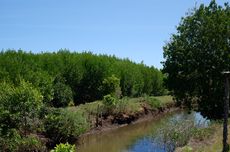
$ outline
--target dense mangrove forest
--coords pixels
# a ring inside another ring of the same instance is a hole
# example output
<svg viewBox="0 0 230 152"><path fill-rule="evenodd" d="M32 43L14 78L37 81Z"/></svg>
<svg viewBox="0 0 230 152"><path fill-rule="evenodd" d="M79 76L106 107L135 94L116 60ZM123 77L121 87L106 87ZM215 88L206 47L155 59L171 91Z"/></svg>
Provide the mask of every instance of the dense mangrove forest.
<svg viewBox="0 0 230 152"><path fill-rule="evenodd" d="M99 100L105 100L104 105L108 106L108 111L104 112L106 108L104 108L103 114L112 112L114 106L120 102L125 103L125 98L136 98L142 96L156 96L163 95L166 91L163 85L164 76L158 69L141 64L134 63L128 59L120 59L114 56L100 55L96 55L89 52L79 53L71 52L68 50L62 50L52 53L42 53L36 54L19 50L7 50L0 53L0 81L1 85L0 92L0 107L1 111L0 115L1 127L0 145L4 151L23 151L28 148L29 151L38 150L46 145L51 147L57 143L71 141L90 128L87 118L84 114L83 110L78 110L72 111L67 108Z"/></svg>
<svg viewBox="0 0 230 152"><path fill-rule="evenodd" d="M29 51L21 49L1 49L0 54L0 152L114 152L229 152L229 143L228 139L230 126L228 123L229 118L230 70L230 8L229 3L218 4L216 0L211 0L209 4L200 4L189 10L181 19L174 34L171 34L169 39L163 46L161 68L148 65L143 61L139 62L126 58L118 57L114 55L95 53L88 51L79 52L68 49L61 49L57 51ZM95 24L91 27L87 25L81 30L73 26L55 26L55 29L73 29L85 32L90 27L92 34L94 30L110 31L116 26L108 26L109 28L99 27ZM150 31L149 25L144 25L139 25L125 30L134 32L144 27ZM145 38L139 30L136 37ZM35 27L45 29L51 25L42 26ZM16 24L26 29L24 24ZM118 24L124 28L126 24ZM7 42L14 39L6 38ZM123 29L117 29L118 34ZM131 45L138 41L134 40ZM156 56L152 56L153 61ZM116 17L108 17L107 19Z"/></svg>

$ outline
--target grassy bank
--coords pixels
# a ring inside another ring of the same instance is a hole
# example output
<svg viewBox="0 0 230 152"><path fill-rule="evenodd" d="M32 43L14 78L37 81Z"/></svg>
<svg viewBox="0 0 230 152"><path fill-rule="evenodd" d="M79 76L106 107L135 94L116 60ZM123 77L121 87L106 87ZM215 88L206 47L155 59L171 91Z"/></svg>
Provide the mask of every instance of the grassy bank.
<svg viewBox="0 0 230 152"><path fill-rule="evenodd" d="M172 97L168 96L154 97L144 96L146 97L132 98L128 98L116 99L108 95L104 100L98 101L93 102L70 107L62 108L58 108L42 106L41 105L40 112L37 114L39 119L32 118L30 119L26 117L24 127L27 132L20 132L12 129L8 131L7 137L0 135L0 146L3 151L45 151L56 146L56 144L63 143L67 143L74 144L78 138L78 137L87 132L96 128L97 129L116 126L118 127L122 124L128 124L133 122L139 118L144 117L148 114L157 114L174 105ZM32 121L37 124L38 128L33 128L33 126L28 126L27 123L28 121ZM19 135L21 134L25 135L22 137ZM2 120L5 117L1 117Z"/></svg>
<svg viewBox="0 0 230 152"><path fill-rule="evenodd" d="M150 96L144 96L146 97L130 98L126 97L122 99L116 99L118 100L116 104L115 106L114 104L114 109L112 114L119 113L134 113L143 108L143 104L147 104L146 105L151 107L152 110L161 107L165 107L171 104L174 104L173 100L171 96L158 96L152 97L154 96L148 97ZM90 115L88 114L94 115L98 113L105 112L109 107L104 106L102 100L93 102L90 103L82 104L78 106L74 107L68 107L69 110L75 110L84 112L84 113Z"/></svg>
<svg viewBox="0 0 230 152"><path fill-rule="evenodd" d="M118 123L119 124L130 123L135 120L139 117L149 113L152 112L153 114L162 111L167 108L171 107L175 104L174 103L171 96L158 96L154 97L144 96L146 97L132 98L127 98L127 97L120 99L115 99L114 104L106 104L106 102L101 100L102 101L97 101L80 105L75 107L68 107L67 109L74 112L81 112L87 120L89 124L90 127L87 129L90 129L101 126L105 125L109 123L114 124Z"/></svg>
<svg viewBox="0 0 230 152"><path fill-rule="evenodd" d="M205 135L207 136L201 139L191 138L186 146L179 148L177 148L176 152L221 152L222 150L222 146L223 132L222 123L216 122L215 122L205 130L209 129L209 133ZM230 133L229 132L228 137L230 137ZM228 129L230 129L230 126L228 126Z"/></svg>

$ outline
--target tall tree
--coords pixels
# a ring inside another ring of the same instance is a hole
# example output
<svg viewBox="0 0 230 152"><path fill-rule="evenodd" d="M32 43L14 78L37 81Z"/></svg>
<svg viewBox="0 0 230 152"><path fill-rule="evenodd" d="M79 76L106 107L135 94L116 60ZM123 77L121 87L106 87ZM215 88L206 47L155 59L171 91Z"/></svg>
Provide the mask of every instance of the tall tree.
<svg viewBox="0 0 230 152"><path fill-rule="evenodd" d="M177 28L177 33L172 35L170 40L164 48L164 57L166 60L163 64L163 72L167 74L167 78L166 83L168 87L174 94L178 102L181 103L191 104L191 99L197 99L200 111L207 116L214 118L220 118L223 113L223 95L224 97L223 79L221 72L230 68L230 8L227 3L220 7L214 0L212 0L208 6L200 5L200 7L194 9L183 18Z"/></svg>

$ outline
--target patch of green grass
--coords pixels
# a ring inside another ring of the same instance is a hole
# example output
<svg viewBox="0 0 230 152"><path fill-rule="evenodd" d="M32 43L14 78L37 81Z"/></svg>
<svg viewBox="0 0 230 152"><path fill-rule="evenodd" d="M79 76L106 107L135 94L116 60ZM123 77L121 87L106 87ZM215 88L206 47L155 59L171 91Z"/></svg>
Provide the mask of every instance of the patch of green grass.
<svg viewBox="0 0 230 152"><path fill-rule="evenodd" d="M117 114L121 113L132 114L138 112L140 110L141 106L140 102L137 100L135 99L137 98L130 99L132 98L122 98L124 99L120 99L117 103L116 107L114 111Z"/></svg>
<svg viewBox="0 0 230 152"><path fill-rule="evenodd" d="M141 109L141 103L145 102L151 106L151 108L157 108L167 106L165 105L173 103L173 100L171 96L158 96L154 97L150 96L144 96L146 97L131 98L125 97L121 99L117 99L116 105L115 105L113 110L114 114L120 113L124 113L129 114L137 112ZM99 113L105 113L106 111L106 107L104 106L102 101L96 101L94 102L89 103L78 105L80 106L72 107L68 107L69 110L75 111L79 111L87 115L96 115Z"/></svg>
<svg viewBox="0 0 230 152"><path fill-rule="evenodd" d="M102 101L96 101L88 103L87 103L79 105L80 106L72 107L68 107L69 110L74 111L79 111L87 115L96 115L99 111L99 114L102 110L102 108L101 108L103 105Z"/></svg>
<svg viewBox="0 0 230 152"><path fill-rule="evenodd" d="M149 96L145 96L144 99L145 102L150 105L152 109L161 108L159 107L164 107L168 104L172 104L173 102L173 100L171 96L154 96L156 97Z"/></svg>
<svg viewBox="0 0 230 152"><path fill-rule="evenodd" d="M192 138L196 139L194 140L199 140L200 141L208 139L213 133L215 130L213 127L210 127L206 128L195 128L192 132Z"/></svg>
<svg viewBox="0 0 230 152"><path fill-rule="evenodd" d="M161 101L154 97L148 97L146 100L146 101L151 107L153 109L162 107L162 105Z"/></svg>
<svg viewBox="0 0 230 152"><path fill-rule="evenodd" d="M174 102L172 96L155 96L154 98L158 99L161 103L161 104L165 105L166 104L170 104Z"/></svg>
<svg viewBox="0 0 230 152"><path fill-rule="evenodd" d="M116 100L115 105L112 106L112 107L105 104L101 100L89 103L78 105L80 106L72 107L66 107L69 111L82 113L82 114L86 119L87 117L87 122L91 125L89 126L94 126L95 121L98 115L100 118L103 114L104 116L109 115L114 115L125 114L130 115L135 114L139 112L143 112L143 105L150 105L149 108L154 109L161 107L163 107L170 103L174 103L171 96L160 96L154 97L144 96L146 97L131 98L125 97L121 99L114 99Z"/></svg>

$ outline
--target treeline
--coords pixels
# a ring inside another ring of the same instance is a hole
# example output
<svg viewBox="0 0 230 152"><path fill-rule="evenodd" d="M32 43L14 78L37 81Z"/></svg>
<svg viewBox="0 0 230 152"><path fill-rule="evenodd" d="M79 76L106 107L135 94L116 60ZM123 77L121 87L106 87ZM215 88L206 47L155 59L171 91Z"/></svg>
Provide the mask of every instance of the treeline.
<svg viewBox="0 0 230 152"><path fill-rule="evenodd" d="M22 80L31 84L43 95L43 102L55 107L64 107L70 104L77 105L83 103L102 99L106 95L108 94L114 79L119 80L119 88L116 88L116 93L118 97L122 97L126 96L131 97L135 97L143 95L161 95L164 93L163 82L163 75L159 70L153 67L149 67L143 64L138 64L133 62L128 59L120 59L114 56L102 55L98 55L88 52L81 53L71 52L67 50L59 50L58 52L48 53L41 53L37 54L20 50L16 51L14 49L0 52L0 82L11 84L14 86L19 86Z"/></svg>
<svg viewBox="0 0 230 152"><path fill-rule="evenodd" d="M127 59L119 59L113 56L101 55L96 55L89 52L79 53L73 53L66 50L61 50L56 53L38 53L40 54L29 53L22 51L8 50L0 52L0 149L3 151L17 152L36 151L46 151L59 143L74 142L76 138L90 128L90 121L87 114L83 111L79 110L71 110L71 108L59 108L103 99L106 104L103 107L108 109L114 106L115 101L126 96L131 97L135 97L143 95L160 95L164 93L164 89L162 84L163 80L163 76L161 72L153 67L149 67L142 64L137 64Z"/></svg>

